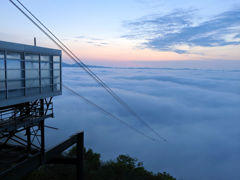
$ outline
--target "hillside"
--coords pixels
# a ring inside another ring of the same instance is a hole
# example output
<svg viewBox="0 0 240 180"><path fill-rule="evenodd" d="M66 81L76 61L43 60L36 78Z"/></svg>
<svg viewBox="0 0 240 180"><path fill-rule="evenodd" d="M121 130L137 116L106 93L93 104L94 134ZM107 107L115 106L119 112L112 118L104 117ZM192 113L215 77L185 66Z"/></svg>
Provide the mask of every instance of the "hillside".
<svg viewBox="0 0 240 180"><path fill-rule="evenodd" d="M100 154L93 152L91 149L85 150L84 155L85 158L84 163L84 171L86 180L177 180L166 172L160 173L154 173L149 171L144 168L143 163L138 161L138 160L127 155L119 155L115 160L111 160L106 162L101 161ZM25 178L25 180L68 180L75 179L75 166L69 165L48 165L42 167ZM74 146L65 156L74 157L75 153L76 148Z"/></svg>

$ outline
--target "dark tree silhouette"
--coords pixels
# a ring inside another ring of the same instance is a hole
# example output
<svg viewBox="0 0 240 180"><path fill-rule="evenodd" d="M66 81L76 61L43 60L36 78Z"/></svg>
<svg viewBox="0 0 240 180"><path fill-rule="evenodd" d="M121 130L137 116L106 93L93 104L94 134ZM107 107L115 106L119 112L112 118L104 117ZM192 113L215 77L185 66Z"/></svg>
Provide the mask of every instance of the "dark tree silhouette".
<svg viewBox="0 0 240 180"><path fill-rule="evenodd" d="M128 155L120 155L114 160L109 161L105 162L101 162L101 158L100 154L96 153L91 149L84 149L84 171L86 180L177 180L166 172L160 173L160 172L156 174L145 169L142 162L140 162L136 159L131 157ZM48 165L41 168L30 175L24 179L39 180L62 180L62 179L66 180L75 179L75 167L67 165ZM73 157L76 155L76 147L74 147L64 155L68 156Z"/></svg>

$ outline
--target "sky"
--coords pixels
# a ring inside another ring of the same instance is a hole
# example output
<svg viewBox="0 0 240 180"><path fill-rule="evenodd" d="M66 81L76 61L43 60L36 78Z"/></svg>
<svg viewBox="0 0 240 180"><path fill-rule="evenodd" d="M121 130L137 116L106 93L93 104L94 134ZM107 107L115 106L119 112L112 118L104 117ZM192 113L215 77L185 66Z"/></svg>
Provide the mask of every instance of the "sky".
<svg viewBox="0 0 240 180"><path fill-rule="evenodd" d="M149 61L168 61L191 60L202 60L206 61L213 60L239 60L240 36L240 5L239 0L230 0L226 1L210 0L197 1L183 0L181 2L176 0L137 0L101 0L103 1L93 0L89 1L65 0L52 1L44 0L22 0L22 2L80 57L87 63L98 64L102 62L109 63L126 62ZM57 47L48 39L21 14L12 6L8 0L3 0L0 9L1 17L0 40L18 42L26 44L33 44L33 37L37 37L38 46ZM68 57L64 54L64 60L70 62Z"/></svg>
<svg viewBox="0 0 240 180"><path fill-rule="evenodd" d="M169 142L160 141L154 142L139 134L115 119L110 118L101 112L64 89L63 95L54 98L54 110L55 118L46 120L47 125L59 128L59 130L47 129L46 136L47 150L76 133L83 130L85 134L85 146L101 154L102 161L114 159L120 154L127 154L142 161L146 168L154 172L161 172L166 171L179 180L240 180L239 168L240 154L239 132L240 102L240 70L223 70L175 68L91 68L106 83L143 119L162 136ZM85 97L89 99L149 136L158 139L158 137L130 114L100 87L84 72L77 68L63 68L63 83Z"/></svg>

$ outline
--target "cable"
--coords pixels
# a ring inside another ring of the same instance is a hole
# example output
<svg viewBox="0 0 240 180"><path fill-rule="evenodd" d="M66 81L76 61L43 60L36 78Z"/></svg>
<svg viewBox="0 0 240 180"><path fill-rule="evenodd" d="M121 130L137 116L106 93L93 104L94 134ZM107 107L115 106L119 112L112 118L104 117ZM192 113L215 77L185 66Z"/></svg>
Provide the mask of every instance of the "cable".
<svg viewBox="0 0 240 180"><path fill-rule="evenodd" d="M136 117L139 121L147 127L153 132L160 138L165 141L167 141L166 139L162 137L159 133L149 126L136 112L132 110L126 102L125 102L109 87L93 72L73 53L70 49L45 26L39 19L18 0L17 1L26 11L52 35L56 40L55 40L42 28L30 17L17 5L11 0L8 0L20 11L35 25L49 38L61 49L73 60L82 68L84 69L86 73L87 73L101 86L119 103L131 114Z"/></svg>
<svg viewBox="0 0 240 180"><path fill-rule="evenodd" d="M58 38L42 23L39 19L35 16L18 0L17 0L19 4L33 16L49 33L61 44L66 48L69 52L68 52L62 47L52 38L38 25L24 12L11 0L9 1L12 3L28 18L42 31L43 31L45 35L46 35L58 46L71 58L81 67L100 85L111 94L114 98L116 100L127 109L129 113L130 113L134 116L141 122L158 136L165 141L167 140L164 138L152 128L143 120L126 104L123 100L106 85L103 81L86 66L70 49ZM70 52L71 54L68 53ZM75 58L72 57L74 56Z"/></svg>
<svg viewBox="0 0 240 180"><path fill-rule="evenodd" d="M132 126L121 119L117 117L111 113L107 111L103 108L86 98L82 96L78 93L72 89L66 86L67 85L62 85L64 88L73 94L77 96L83 100L87 103L93 106L108 116L111 117L116 120L121 122L123 124L136 132L149 139L155 142L156 140L157 142L157 140L147 135L133 126Z"/></svg>

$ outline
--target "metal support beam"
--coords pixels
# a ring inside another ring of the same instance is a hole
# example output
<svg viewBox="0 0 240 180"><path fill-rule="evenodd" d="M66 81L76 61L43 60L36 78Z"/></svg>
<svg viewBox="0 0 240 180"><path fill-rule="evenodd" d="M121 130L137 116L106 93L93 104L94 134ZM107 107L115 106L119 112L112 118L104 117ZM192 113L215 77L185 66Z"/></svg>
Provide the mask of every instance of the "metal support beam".
<svg viewBox="0 0 240 180"><path fill-rule="evenodd" d="M31 136L30 127L27 127L26 129L27 143L27 149L30 153L31 147Z"/></svg>
<svg viewBox="0 0 240 180"><path fill-rule="evenodd" d="M40 120L40 124L41 138L41 151L42 159L42 163L44 163L45 147L45 131L44 120L42 120L41 122ZM44 116L44 99L41 99L40 102L40 115L43 116Z"/></svg>
<svg viewBox="0 0 240 180"><path fill-rule="evenodd" d="M77 158L72 158L61 156L54 158L47 162L49 164L72 164L70 165L74 164L77 164L77 160L78 162Z"/></svg>
<svg viewBox="0 0 240 180"><path fill-rule="evenodd" d="M46 163L69 164L75 164L77 167L77 180L84 180L83 170L83 166L84 142L84 133L82 132L71 137L67 140L46 152L45 155ZM42 156L40 151L39 153L34 155L34 156L28 158L22 162L17 164L13 167L3 172L0 172L0 179L19 179L24 176L36 169L42 165ZM61 156L62 152L70 147L75 144L77 145L77 158L69 158L63 157Z"/></svg>
<svg viewBox="0 0 240 180"><path fill-rule="evenodd" d="M84 178L83 164L84 154L84 135L85 134L81 133L79 135L78 133L77 140L77 162L76 166L77 170L76 168L77 176L77 180L83 180Z"/></svg>

